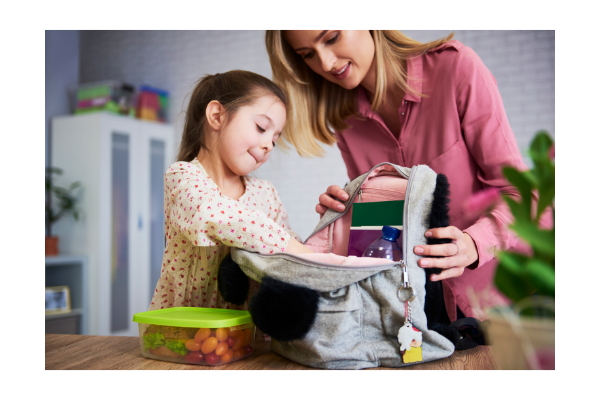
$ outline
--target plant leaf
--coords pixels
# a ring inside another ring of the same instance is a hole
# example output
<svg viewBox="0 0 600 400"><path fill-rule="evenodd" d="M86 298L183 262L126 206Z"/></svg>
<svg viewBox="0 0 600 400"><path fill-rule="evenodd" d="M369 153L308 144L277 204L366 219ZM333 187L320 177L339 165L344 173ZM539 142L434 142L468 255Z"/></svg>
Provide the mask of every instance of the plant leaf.
<svg viewBox="0 0 600 400"><path fill-rule="evenodd" d="M522 208L525 215L530 216L531 214L531 204L532 192L534 188L531 183L521 172L514 168L510 167L503 167L503 173L509 182L516 186L520 193L522 198L520 203Z"/></svg>
<svg viewBox="0 0 600 400"><path fill-rule="evenodd" d="M534 138L531 143L530 148L530 154L532 159L537 167L537 162L549 160L549 156L548 153L554 141L547 131L542 130L537 132Z"/></svg>
<svg viewBox="0 0 600 400"><path fill-rule="evenodd" d="M494 282L499 291L512 300L516 302L530 295L534 289L528 281L528 277L524 267L527 260L527 256L521 254L509 252L502 252L498 255L499 261L494 278Z"/></svg>
<svg viewBox="0 0 600 400"><path fill-rule="evenodd" d="M548 256L555 257L555 236L552 230L539 229L534 222L517 221L509 226L511 229L516 232L519 236L530 244L534 250Z"/></svg>
<svg viewBox="0 0 600 400"><path fill-rule="evenodd" d="M553 166L550 162L550 158L546 155L546 160L539 161L537 166L540 183L540 198L538 203L537 220L539 221L541 215L552 202L556 193L556 174Z"/></svg>
<svg viewBox="0 0 600 400"><path fill-rule="evenodd" d="M526 270L530 280L535 288L537 293L541 295L545 295L555 297L555 268L546 263L536 258L527 260Z"/></svg>
<svg viewBox="0 0 600 400"><path fill-rule="evenodd" d="M521 204L515 200L511 197L504 194L502 196L508 205L516 221L530 221L531 217L529 214L525 213L524 209Z"/></svg>

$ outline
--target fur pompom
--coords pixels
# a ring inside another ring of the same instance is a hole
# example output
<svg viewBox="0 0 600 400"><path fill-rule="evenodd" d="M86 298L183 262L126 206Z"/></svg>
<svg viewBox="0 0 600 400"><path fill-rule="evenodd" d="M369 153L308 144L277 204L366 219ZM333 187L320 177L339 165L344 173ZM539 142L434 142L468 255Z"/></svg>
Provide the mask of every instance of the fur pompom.
<svg viewBox="0 0 600 400"><path fill-rule="evenodd" d="M249 290L249 279L240 268L238 264L233 261L229 253L222 261L218 271L217 282L219 291L224 300L227 302L238 305L242 305L246 301Z"/></svg>
<svg viewBox="0 0 600 400"><path fill-rule="evenodd" d="M473 348L479 345L485 345L487 344L482 330L478 320L471 317L464 317L466 318L459 319L451 323L447 328L449 330L456 330L459 339L454 343L456 350L465 350Z"/></svg>
<svg viewBox="0 0 600 400"><path fill-rule="evenodd" d="M443 174L438 174L436 180L436 186L434 191L431 211L429 217L429 229L433 228L446 227L450 225L449 214L450 192L449 183L446 176ZM451 242L451 239L433 239L428 239L428 244L438 244Z"/></svg>
<svg viewBox="0 0 600 400"><path fill-rule="evenodd" d="M443 295L443 287L441 281L431 281L431 275L441 273L441 268L425 268L426 278L425 290L426 292L424 309L427 319L427 324L428 328L437 332L451 341L455 346L460 337L459 333L454 329L447 327L450 322L445 307L445 303ZM438 174L436 180L436 186L433 195L432 207L429 217L429 229L449 226L449 182L444 174ZM446 243L452 241L448 239L438 239L428 238L427 241L428 245Z"/></svg>
<svg viewBox="0 0 600 400"><path fill-rule="evenodd" d="M250 301L250 311L253 321L258 328L276 340L287 341L303 338L308 332L315 321L319 300L319 293L311 289L282 282L266 276L257 292Z"/></svg>

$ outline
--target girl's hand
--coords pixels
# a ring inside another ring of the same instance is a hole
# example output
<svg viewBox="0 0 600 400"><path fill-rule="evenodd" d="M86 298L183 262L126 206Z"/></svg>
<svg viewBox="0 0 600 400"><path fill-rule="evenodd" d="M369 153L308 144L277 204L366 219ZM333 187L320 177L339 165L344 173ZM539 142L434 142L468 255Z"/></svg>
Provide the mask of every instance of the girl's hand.
<svg viewBox="0 0 600 400"><path fill-rule="evenodd" d="M425 232L426 238L448 238L453 240L452 243L429 245L421 245L414 247L414 254L425 256L419 260L418 265L423 268L441 268L444 270L439 274L435 275L431 275L431 280L436 281L459 276L463 274L465 268L478 261L478 253L474 242L468 234L464 233L454 226L440 228L433 228ZM441 256L444 258L430 258L426 256Z"/></svg>
<svg viewBox="0 0 600 400"><path fill-rule="evenodd" d="M319 203L316 207L316 212L322 215L326 212L329 207L337 211L343 211L345 207L338 199L344 201L348 200L349 197L347 193L337 185L333 185L328 187L327 191L319 196Z"/></svg>

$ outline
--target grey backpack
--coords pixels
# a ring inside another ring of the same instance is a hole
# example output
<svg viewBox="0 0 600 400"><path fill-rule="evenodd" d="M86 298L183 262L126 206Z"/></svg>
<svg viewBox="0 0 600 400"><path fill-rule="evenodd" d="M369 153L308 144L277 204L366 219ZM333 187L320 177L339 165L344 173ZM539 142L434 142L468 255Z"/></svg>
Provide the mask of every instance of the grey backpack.
<svg viewBox="0 0 600 400"><path fill-rule="evenodd" d="M420 244L433 243L425 238L424 232L431 227L448 225L448 184L446 178L423 165L408 168L382 162L344 187L349 196L344 213L328 210L304 244L323 254L300 256L283 253L261 254L234 248L221 265L218 275L219 290L225 300L237 304L245 302L248 291L248 277L262 284L250 303L250 311L256 326L272 337L271 349L283 357L307 366L330 369L358 369L376 367L398 367L409 365L403 361L398 331L410 321L415 329L422 333L422 363L450 356L454 352L456 340L460 339L457 330L435 321L444 306L441 294L441 282L426 282L426 272L416 264L419 257L409 250ZM383 176L395 179L404 179L403 250L403 262L385 262L381 259L350 258L330 253L347 245L347 223L343 223L357 198L375 178ZM430 292L440 292L426 301L426 285ZM411 297L408 308L404 302Z"/></svg>

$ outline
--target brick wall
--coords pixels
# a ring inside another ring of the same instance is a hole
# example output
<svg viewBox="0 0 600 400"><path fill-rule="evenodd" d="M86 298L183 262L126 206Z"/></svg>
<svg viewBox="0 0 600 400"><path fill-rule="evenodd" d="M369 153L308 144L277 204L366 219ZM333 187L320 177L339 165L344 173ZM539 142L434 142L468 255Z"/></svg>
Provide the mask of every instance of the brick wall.
<svg viewBox="0 0 600 400"><path fill-rule="evenodd" d="M237 69L247 69L271 78L271 72L264 44L264 31L81 31L80 79L81 83L111 79L121 80L135 84L150 84L170 91L172 100L169 116L176 129L176 143L178 143L183 123L182 112L187 104L187 97L196 81L205 74ZM538 129L546 129L554 136L554 103L555 99L554 66L554 31L455 31L455 38L474 49L497 79L508 117L522 152ZM339 150L335 147L328 147L326 157L316 159L303 159L294 152L274 151L269 161L255 173L257 177L270 180L278 190L289 213L291 226L305 239L319 220L314 208L319 196L330 184L344 185L348 179ZM446 36L452 31L403 31L409 36L420 41L428 41Z"/></svg>

